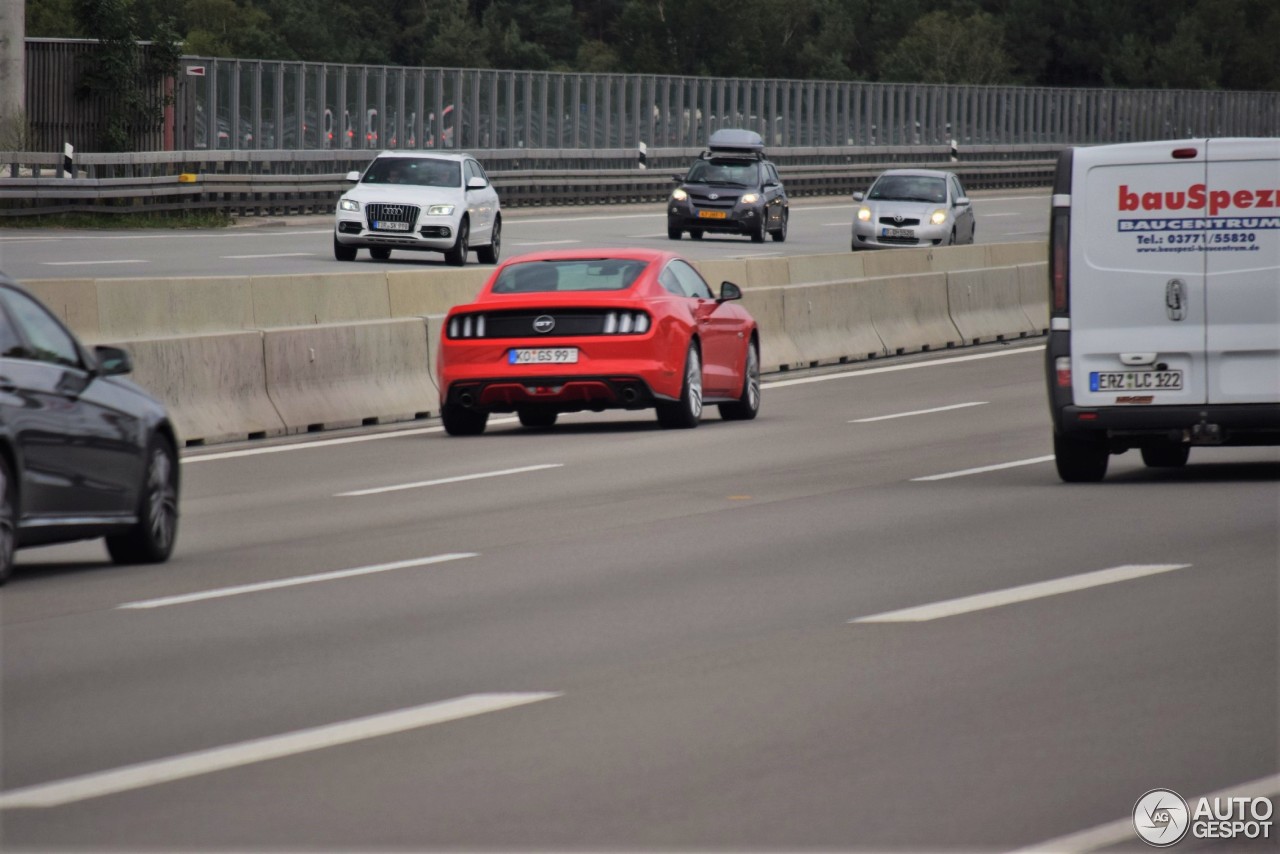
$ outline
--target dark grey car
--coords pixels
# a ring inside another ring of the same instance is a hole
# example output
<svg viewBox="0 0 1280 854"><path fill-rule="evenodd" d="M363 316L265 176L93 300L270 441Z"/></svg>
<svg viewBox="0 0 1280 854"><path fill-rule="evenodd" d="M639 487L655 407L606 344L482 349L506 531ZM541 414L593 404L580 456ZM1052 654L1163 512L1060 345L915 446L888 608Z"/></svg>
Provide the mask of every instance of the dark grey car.
<svg viewBox="0 0 1280 854"><path fill-rule="evenodd" d="M668 238L678 241L686 230L692 239L701 239L706 232L748 235L755 242L763 242L768 234L778 243L786 240L789 215L789 202L775 165L765 158L762 140L756 132L739 129L722 129L712 134L708 148L691 166L685 175L672 177L679 185L671 194L667 206Z"/></svg>
<svg viewBox="0 0 1280 854"><path fill-rule="evenodd" d="M108 553L116 563L153 563L166 561L172 552L177 528L179 477L176 437L163 404L122 376L133 369L128 354L120 348L100 346L90 351L31 294L0 273L0 584L11 574L16 548L105 536Z"/></svg>

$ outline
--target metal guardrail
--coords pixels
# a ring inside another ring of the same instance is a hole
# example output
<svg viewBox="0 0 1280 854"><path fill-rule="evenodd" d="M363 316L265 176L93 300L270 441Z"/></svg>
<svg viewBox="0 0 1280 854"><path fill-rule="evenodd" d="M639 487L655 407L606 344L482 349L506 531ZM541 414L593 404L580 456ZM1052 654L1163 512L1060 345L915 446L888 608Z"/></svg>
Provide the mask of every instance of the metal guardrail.
<svg viewBox="0 0 1280 854"><path fill-rule="evenodd" d="M126 214L189 210L214 210L241 215L277 215L331 212L339 195L351 187L345 172L364 168L375 152L242 151L238 152L172 152L83 155L75 165L76 177L57 177L62 170L62 155L0 152L0 219L73 212ZM622 149L594 151L508 151L474 151L484 163L505 207L576 204L623 204L666 200L675 174L682 173L701 149L665 149L648 152L646 169L637 166L635 152ZM1056 146L990 146L966 151L954 162L946 146L883 147L784 149L771 153L791 197L845 195L866 187L881 170L906 165L934 166L955 171L970 189L1049 186L1056 161Z"/></svg>

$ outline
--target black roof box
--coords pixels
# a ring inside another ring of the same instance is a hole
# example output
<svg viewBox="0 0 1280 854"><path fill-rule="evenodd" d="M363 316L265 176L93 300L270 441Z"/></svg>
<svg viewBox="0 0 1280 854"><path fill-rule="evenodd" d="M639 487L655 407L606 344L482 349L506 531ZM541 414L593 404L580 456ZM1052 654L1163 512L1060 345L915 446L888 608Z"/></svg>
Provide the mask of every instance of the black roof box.
<svg viewBox="0 0 1280 854"><path fill-rule="evenodd" d="M762 159L764 155L764 148L763 141L759 133L750 130L730 128L726 128L715 131L710 137L708 146L712 155L724 155L748 157L754 159Z"/></svg>

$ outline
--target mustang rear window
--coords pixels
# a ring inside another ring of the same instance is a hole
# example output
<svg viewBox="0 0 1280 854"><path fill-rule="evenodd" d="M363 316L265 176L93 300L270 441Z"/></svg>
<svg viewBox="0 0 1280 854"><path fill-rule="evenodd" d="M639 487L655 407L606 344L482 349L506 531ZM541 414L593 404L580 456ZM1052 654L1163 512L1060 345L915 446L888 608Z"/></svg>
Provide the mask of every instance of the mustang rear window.
<svg viewBox="0 0 1280 854"><path fill-rule="evenodd" d="M491 289L494 294L583 291L620 291L630 287L647 265L644 261L621 259L588 259L590 260L533 261L510 265L503 270Z"/></svg>

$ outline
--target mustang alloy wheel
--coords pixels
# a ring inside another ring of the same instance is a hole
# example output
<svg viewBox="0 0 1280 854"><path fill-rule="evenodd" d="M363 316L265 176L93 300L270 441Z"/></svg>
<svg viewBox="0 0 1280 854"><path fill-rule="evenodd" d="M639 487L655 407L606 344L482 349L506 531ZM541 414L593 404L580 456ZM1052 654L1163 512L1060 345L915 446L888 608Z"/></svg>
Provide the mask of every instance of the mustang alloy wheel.
<svg viewBox="0 0 1280 854"><path fill-rule="evenodd" d="M687 354L681 394L679 400L671 402L662 401L657 404L657 416L661 427L669 429L685 429L697 427L701 419L703 408L702 368L699 350L696 343L691 343Z"/></svg>
<svg viewBox="0 0 1280 854"><path fill-rule="evenodd" d="M722 420L752 420L758 415L761 399L761 385L759 360L756 343L752 342L748 347L745 368L743 390L739 399L731 403L718 404Z"/></svg>

